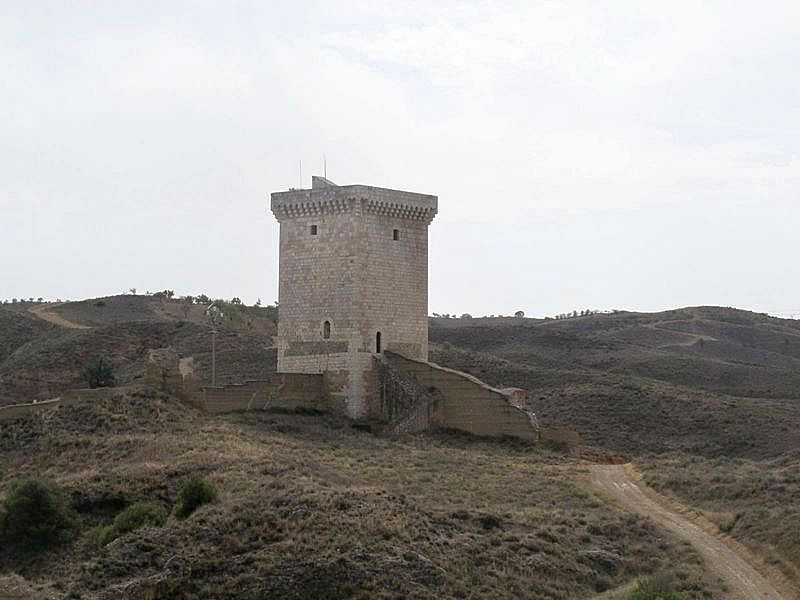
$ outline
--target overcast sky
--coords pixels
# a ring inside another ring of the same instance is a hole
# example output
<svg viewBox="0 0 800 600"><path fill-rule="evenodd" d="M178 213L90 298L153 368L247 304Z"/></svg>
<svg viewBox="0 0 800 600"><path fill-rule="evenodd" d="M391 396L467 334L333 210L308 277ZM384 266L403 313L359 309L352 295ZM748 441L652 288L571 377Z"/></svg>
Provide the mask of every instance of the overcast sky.
<svg viewBox="0 0 800 600"><path fill-rule="evenodd" d="M273 302L277 297L277 225L268 209L269 192L300 186L308 187L326 155L328 177L340 184L361 183L438 194L440 211L430 230L430 312L549 315L580 308L652 310L713 303L800 317L800 1L696 2L525 2L515 3L377 2L42 2L5 0L0 6L0 296L79 298L117 293L132 287Z"/></svg>

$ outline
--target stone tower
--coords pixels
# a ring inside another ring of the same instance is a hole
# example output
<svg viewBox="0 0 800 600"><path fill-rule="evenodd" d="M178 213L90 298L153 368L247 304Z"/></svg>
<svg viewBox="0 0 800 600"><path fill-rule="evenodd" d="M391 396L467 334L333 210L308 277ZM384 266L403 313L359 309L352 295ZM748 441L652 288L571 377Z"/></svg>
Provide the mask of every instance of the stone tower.
<svg viewBox="0 0 800 600"><path fill-rule="evenodd" d="M324 373L330 395L351 418L368 417L373 411L377 388L373 355L387 348L410 358L427 360L428 344L427 306L428 284L428 227L437 212L437 196L359 185L338 186L323 177L312 177L312 188L271 193L271 210L280 224L279 272L278 371L284 373Z"/></svg>

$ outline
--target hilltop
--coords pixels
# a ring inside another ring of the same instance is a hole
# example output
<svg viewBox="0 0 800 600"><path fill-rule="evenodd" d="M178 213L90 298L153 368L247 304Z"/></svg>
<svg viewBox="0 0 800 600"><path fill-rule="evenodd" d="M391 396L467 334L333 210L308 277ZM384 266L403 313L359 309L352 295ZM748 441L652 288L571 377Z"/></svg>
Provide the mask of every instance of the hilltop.
<svg viewBox="0 0 800 600"><path fill-rule="evenodd" d="M0 405L53 397L64 391L85 385L80 373L92 359L103 356L115 365L118 383L134 382L143 374L148 350L172 345L182 355L193 356L202 377L210 378L211 348L211 329L204 314L205 305L157 296L121 295L74 302L49 304L23 303L0 306ZM222 306L224 315L217 338L217 363L221 381L237 381L248 378L266 377L274 370L275 354L272 348L272 337L276 331L276 307L256 307L217 301Z"/></svg>

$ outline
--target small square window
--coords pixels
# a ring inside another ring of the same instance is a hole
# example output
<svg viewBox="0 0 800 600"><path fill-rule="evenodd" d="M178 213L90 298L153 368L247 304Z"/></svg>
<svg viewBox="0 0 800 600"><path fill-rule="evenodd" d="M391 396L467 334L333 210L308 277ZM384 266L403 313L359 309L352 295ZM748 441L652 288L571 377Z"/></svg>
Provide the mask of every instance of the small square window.
<svg viewBox="0 0 800 600"><path fill-rule="evenodd" d="M394 229L393 232L393 239L394 241L398 241L400 238L400 234L399 229Z"/></svg>
<svg viewBox="0 0 800 600"><path fill-rule="evenodd" d="M311 225L310 228L310 233L312 236L316 236L318 233L318 226L316 225Z"/></svg>

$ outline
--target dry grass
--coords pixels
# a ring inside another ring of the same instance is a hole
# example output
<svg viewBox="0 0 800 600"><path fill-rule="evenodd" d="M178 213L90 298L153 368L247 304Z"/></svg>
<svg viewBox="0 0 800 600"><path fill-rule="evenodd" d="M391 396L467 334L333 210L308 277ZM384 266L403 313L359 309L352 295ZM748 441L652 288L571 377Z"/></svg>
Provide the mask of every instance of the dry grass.
<svg viewBox="0 0 800 600"><path fill-rule="evenodd" d="M750 547L754 553L779 569L800 588L800 454L794 452L769 460L758 461L726 458L709 459L695 456L675 455L645 458L638 462L648 484L658 491L672 496L693 507L714 523L723 531Z"/></svg>
<svg viewBox="0 0 800 600"><path fill-rule="evenodd" d="M653 453L678 452L715 458L724 456L762 459L776 456L800 446L800 401L796 397L776 398L760 398L726 395L691 387L688 379L685 385L678 385L652 378L622 374L611 369L582 367L579 352L575 351L575 361L570 367L516 362L494 355L456 347L446 342L431 349L432 360L445 366L465 371L499 387L514 386L531 390L530 406L543 425L576 429L588 445L606 451L631 457ZM704 364L696 363L691 369L702 370ZM746 373L749 367L741 364L738 369ZM674 377L678 378L682 370L675 368ZM452 327L448 335L458 331Z"/></svg>
<svg viewBox="0 0 800 600"><path fill-rule="evenodd" d="M46 474L64 485L80 512L83 530L109 522L122 507L134 502L155 502L171 508L181 482L189 473L200 473L220 490L220 501L203 507L183 523L171 518L165 528L148 528L128 534L97 552L81 537L69 547L29 561L3 556L2 573L15 571L50 594L89 598L117 595L127 586L148 590L157 597L257 598L266 597L487 597L581 598L663 569L678 571L690 598L719 590L715 582L706 580L696 553L657 530L646 520L620 512L583 489L583 467L575 460L518 443L480 440L456 435L419 436L390 439L351 429L347 423L328 417L251 413L213 421L186 410L173 401L139 391L87 407L62 408L47 416L29 418L15 425L13 443L9 426L0 430L0 486L21 473ZM163 570L174 555L186 561L183 569Z"/></svg>

